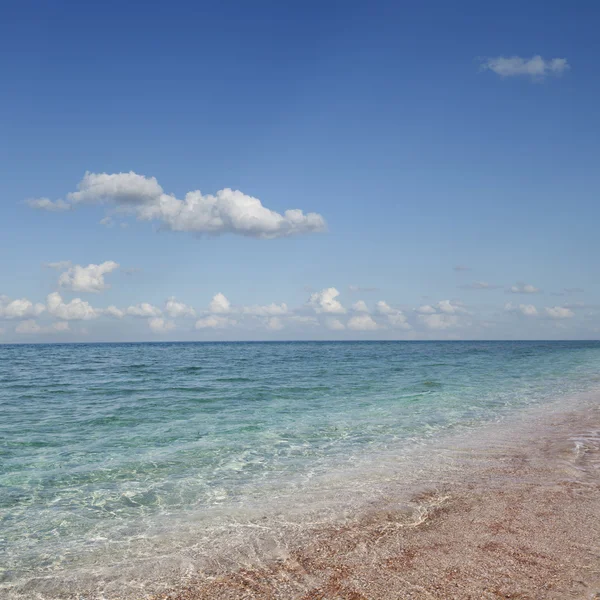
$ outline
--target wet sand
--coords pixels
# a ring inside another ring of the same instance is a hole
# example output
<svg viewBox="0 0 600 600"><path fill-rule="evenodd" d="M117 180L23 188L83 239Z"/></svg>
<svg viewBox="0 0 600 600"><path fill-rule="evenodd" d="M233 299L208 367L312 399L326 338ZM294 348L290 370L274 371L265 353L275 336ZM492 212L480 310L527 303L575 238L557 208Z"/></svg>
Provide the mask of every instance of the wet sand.
<svg viewBox="0 0 600 600"><path fill-rule="evenodd" d="M235 566L234 560L226 571L208 569L189 578L184 584L153 596L153 600L243 599L356 600L413 598L420 599L541 599L600 598L600 411L594 401L572 413L553 414L531 424L515 427L511 435L493 436L474 448L465 443L452 449L453 461L461 465L451 475L429 483L402 503L392 497L382 499L341 524L308 528L278 558Z"/></svg>

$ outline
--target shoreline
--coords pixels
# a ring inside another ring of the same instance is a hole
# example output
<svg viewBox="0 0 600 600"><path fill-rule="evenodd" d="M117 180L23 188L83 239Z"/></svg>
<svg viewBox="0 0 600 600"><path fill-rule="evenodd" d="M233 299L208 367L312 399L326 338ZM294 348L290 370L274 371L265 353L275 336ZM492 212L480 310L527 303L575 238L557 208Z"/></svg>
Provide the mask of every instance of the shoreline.
<svg viewBox="0 0 600 600"><path fill-rule="evenodd" d="M585 407L561 414L551 413L535 424L527 423L503 440L501 435L492 440L485 457L474 456L475 465L467 466L455 482L426 487L398 506L397 498L381 502L351 523L314 528L305 535L305 542L289 549L287 556L261 564L249 565L218 575L208 573L177 588L151 596L152 600L271 599L325 600L330 598L356 600L407 598L451 598L592 599L600 597L600 412L592 401ZM526 433L534 436L519 442L513 438ZM454 450L469 455L469 446Z"/></svg>

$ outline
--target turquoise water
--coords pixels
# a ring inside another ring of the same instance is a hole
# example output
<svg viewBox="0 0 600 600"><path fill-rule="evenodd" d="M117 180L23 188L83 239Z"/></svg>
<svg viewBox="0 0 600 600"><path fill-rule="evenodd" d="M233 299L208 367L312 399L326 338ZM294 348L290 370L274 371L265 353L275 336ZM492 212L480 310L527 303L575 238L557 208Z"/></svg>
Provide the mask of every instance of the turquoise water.
<svg viewBox="0 0 600 600"><path fill-rule="evenodd" d="M239 512L246 504L266 502L279 489L307 489L313 479L374 462L381 454L400 453L424 441L493 421L522 409L597 388L600 384L600 342L402 342L312 343L271 343L40 345L0 346L0 584L4 589L68 567L72 570L97 551L117 547L123 556L159 552L171 523L195 523L203 529L212 510L233 507ZM133 542L142 538L147 542L142 549Z"/></svg>

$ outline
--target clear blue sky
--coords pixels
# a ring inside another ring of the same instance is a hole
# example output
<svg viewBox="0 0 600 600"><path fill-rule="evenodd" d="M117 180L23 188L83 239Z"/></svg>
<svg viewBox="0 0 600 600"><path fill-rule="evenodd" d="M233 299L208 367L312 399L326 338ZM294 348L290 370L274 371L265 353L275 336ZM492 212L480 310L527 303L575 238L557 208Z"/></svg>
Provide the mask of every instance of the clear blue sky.
<svg viewBox="0 0 600 600"><path fill-rule="evenodd" d="M598 338L600 330L599 254L600 122L600 5L596 2L319 2L123 3L45 2L5 2L0 27L1 62L0 127L0 342L40 341L266 339ZM84 198L73 196L86 172L112 175L136 173L127 185L142 187L154 177L163 195L117 195L97 186ZM223 197L213 208L220 216L210 227L195 213L176 217L164 207L165 197L179 212L186 194L200 189L200 204L227 187L244 194ZM251 196L276 213L277 228L265 230L262 213L248 217L242 204ZM287 209L302 209L301 221L291 229ZM169 296L187 307L164 304ZM212 302L218 292L230 303ZM51 269L45 263L71 262Z"/></svg>

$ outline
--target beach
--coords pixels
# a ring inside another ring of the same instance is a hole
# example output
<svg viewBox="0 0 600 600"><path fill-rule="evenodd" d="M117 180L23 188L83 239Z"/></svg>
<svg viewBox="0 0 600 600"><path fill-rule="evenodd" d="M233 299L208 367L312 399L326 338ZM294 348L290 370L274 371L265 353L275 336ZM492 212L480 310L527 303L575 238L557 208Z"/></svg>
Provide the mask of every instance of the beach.
<svg viewBox="0 0 600 600"><path fill-rule="evenodd" d="M2 402L6 419L0 427L5 440L0 485L0 593L9 600L189 600L204 598L328 599L333 598L592 598L600 591L600 409L597 368L600 345L594 342L464 343L356 343L96 345L85 347L4 347ZM57 365L71 364L56 377Z"/></svg>

